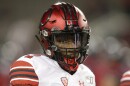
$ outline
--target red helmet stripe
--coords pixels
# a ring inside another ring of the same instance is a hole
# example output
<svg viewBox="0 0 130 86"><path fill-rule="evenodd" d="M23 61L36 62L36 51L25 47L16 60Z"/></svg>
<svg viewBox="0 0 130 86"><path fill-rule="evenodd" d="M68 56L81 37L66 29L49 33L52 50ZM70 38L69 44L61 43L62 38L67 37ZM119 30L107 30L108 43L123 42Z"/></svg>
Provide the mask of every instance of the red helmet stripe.
<svg viewBox="0 0 130 86"><path fill-rule="evenodd" d="M43 26L48 22L51 16L52 12L52 8L50 8L49 11L45 12L45 13L42 18L41 20L41 24L39 25Z"/></svg>
<svg viewBox="0 0 130 86"><path fill-rule="evenodd" d="M61 6L64 13L65 18L66 22L66 25L71 25L78 26L78 20L75 8L74 7L74 6L68 3L66 4L64 4L63 2Z"/></svg>
<svg viewBox="0 0 130 86"><path fill-rule="evenodd" d="M71 18L72 21L72 25L77 26L78 26L78 20L75 8L74 7L74 6L68 3L68 7L70 8L71 16L72 20Z"/></svg>

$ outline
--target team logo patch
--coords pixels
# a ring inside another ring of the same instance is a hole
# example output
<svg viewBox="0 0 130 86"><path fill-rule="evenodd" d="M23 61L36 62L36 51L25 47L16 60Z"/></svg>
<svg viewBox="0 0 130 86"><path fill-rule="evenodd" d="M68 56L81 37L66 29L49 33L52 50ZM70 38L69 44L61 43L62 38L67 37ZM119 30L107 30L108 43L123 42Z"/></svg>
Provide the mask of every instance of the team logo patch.
<svg viewBox="0 0 130 86"><path fill-rule="evenodd" d="M68 79L65 77L61 77L61 81L64 86L68 86Z"/></svg>

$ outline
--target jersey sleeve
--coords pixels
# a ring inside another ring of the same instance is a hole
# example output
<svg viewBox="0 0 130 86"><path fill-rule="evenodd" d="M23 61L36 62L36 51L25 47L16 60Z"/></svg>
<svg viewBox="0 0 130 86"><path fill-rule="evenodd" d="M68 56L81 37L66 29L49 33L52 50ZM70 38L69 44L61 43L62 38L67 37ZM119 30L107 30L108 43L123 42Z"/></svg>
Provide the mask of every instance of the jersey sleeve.
<svg viewBox="0 0 130 86"><path fill-rule="evenodd" d="M10 73L9 74L10 78L10 82L11 86L38 86L39 82L38 84L38 78L37 74L36 74L34 69L32 65L28 62L24 61L20 60L22 61L17 61L13 63L10 69Z"/></svg>
<svg viewBox="0 0 130 86"><path fill-rule="evenodd" d="M120 86L130 86L130 69L129 71L125 72L122 76L121 80L120 81Z"/></svg>

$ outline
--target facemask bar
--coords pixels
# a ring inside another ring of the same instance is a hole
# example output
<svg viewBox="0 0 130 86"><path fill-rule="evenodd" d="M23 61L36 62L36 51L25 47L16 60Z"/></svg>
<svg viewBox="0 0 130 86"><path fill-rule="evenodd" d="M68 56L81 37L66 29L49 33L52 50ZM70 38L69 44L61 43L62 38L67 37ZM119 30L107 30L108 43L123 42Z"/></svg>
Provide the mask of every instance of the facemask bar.
<svg viewBox="0 0 130 86"><path fill-rule="evenodd" d="M74 46L70 47L60 47L62 46L58 47L57 44L56 46L58 50L54 52L57 53L61 53L56 55L56 56L56 58L61 58L62 61L64 56L67 58L70 58L77 57L74 59L76 59L78 63L82 63L86 57L88 55L86 55L88 48L89 34L89 30L75 31L70 31L68 32L64 31L60 31L56 30L58 31L53 31L52 34L53 35L52 38L54 42L55 42L56 35L62 37L60 39L61 42L63 42L65 38L64 39L65 35L62 34L68 34L66 33L70 34L68 35L73 34L72 36L73 36L71 40L73 40L73 42L75 46L74 48ZM68 52L68 51L70 48L73 52L74 53L72 57L69 57ZM66 51L66 55L62 55L61 50L62 50ZM80 43L80 46L77 46L78 42ZM55 43L52 43L54 44L55 46ZM57 55L61 55L59 56L57 56ZM61 34L59 35L56 34Z"/></svg>

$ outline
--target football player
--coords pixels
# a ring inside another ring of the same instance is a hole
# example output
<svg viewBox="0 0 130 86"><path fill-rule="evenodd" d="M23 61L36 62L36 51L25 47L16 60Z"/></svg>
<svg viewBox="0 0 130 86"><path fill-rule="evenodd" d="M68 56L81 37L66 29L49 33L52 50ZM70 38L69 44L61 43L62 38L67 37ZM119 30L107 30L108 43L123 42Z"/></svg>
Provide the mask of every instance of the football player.
<svg viewBox="0 0 130 86"><path fill-rule="evenodd" d="M39 41L43 49L44 55L40 54L31 54L25 55L21 57L16 61L12 64L10 71L10 84L13 86L95 86L95 77L91 70L86 66L82 64L85 59L87 58L88 54L89 41L90 35L89 36L90 30L87 21L82 11L78 8L72 4L63 2L59 2L54 4L44 13L42 18L41 18L39 35L36 35L36 37Z"/></svg>
<svg viewBox="0 0 130 86"><path fill-rule="evenodd" d="M130 70L127 71L123 74L121 79L120 82L120 86L130 86Z"/></svg>

